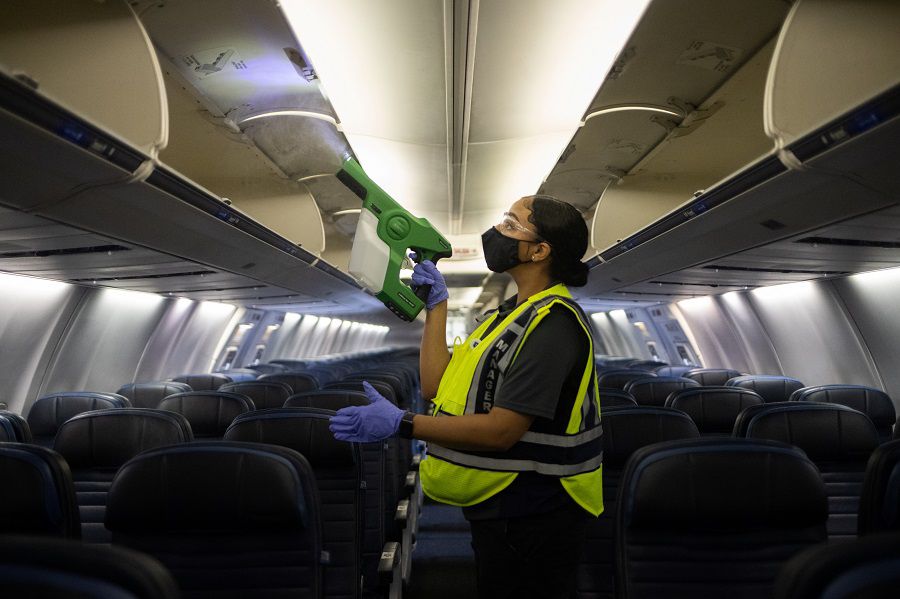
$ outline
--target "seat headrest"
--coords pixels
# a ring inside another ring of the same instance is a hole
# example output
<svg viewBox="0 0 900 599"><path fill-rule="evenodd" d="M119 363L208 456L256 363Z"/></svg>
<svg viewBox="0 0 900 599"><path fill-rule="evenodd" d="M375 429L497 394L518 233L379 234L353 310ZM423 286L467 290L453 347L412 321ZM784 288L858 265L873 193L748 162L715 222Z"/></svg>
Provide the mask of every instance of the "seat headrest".
<svg viewBox="0 0 900 599"><path fill-rule="evenodd" d="M260 377L257 380L265 382L280 382L289 386L294 394L306 391L318 389L320 386L318 381L312 374L295 372L285 372L281 373L267 374Z"/></svg>
<svg viewBox="0 0 900 599"><path fill-rule="evenodd" d="M638 407L601 411L604 451L603 460L605 469L621 470L630 456L638 449L648 445L672 440L699 437L699 432L696 425L687 414L671 408L643 406Z"/></svg>
<svg viewBox="0 0 900 599"><path fill-rule="evenodd" d="M272 444L290 448L302 454L310 463L314 470L321 468L350 468L359 463L358 450L355 444L336 440L328 427L333 411L310 408L280 408L257 411L238 416L225 433L225 440Z"/></svg>
<svg viewBox="0 0 900 599"><path fill-rule="evenodd" d="M652 372L658 376L683 377L688 372L695 369L695 366L686 366L676 365L670 366L662 366L655 368Z"/></svg>
<svg viewBox="0 0 900 599"><path fill-rule="evenodd" d="M626 369L614 369L610 370L598 370L597 374L599 387L605 387L623 389L630 381L647 378L654 377L655 375L646 371Z"/></svg>
<svg viewBox="0 0 900 599"><path fill-rule="evenodd" d="M784 402L763 406L750 417L746 427L746 437L779 441L800 447L813 462L865 462L879 443L878 434L872 422L865 414L842 405L806 402Z"/></svg>
<svg viewBox="0 0 900 599"><path fill-rule="evenodd" d="M858 523L859 535L883 531L900 531L900 441L889 441L876 449L872 454L867 465L860 501Z"/></svg>
<svg viewBox="0 0 900 599"><path fill-rule="evenodd" d="M0 587L12 595L23 597L77 597L81 599L109 599L113 597L121 599L177 599L180 595L178 586L169 571L158 561L148 555L119 546L107 546L87 544L72 540L43 537L4 535L0 540L0 563L7 568L0 575Z"/></svg>
<svg viewBox="0 0 900 599"><path fill-rule="evenodd" d="M72 469L116 469L139 453L153 448L192 441L193 437L189 423L181 414L168 411L137 408L125 408L118 410L109 410L83 413L67 421L60 427L54 442L54 450L61 454Z"/></svg>
<svg viewBox="0 0 900 599"><path fill-rule="evenodd" d="M0 414L0 442L19 442L14 426L11 421L2 414Z"/></svg>
<svg viewBox="0 0 900 599"><path fill-rule="evenodd" d="M293 450L273 445L217 441L190 443L154 449L140 454L121 467L114 478L109 493L105 524L114 533L225 533L299 530L317 524L313 522L318 496L311 468L305 458Z"/></svg>
<svg viewBox="0 0 900 599"><path fill-rule="evenodd" d="M607 408L623 406L638 406L637 402L631 394L623 390L612 388L599 388L598 392L601 408Z"/></svg>
<svg viewBox="0 0 900 599"><path fill-rule="evenodd" d="M697 387L678 391L669 396L666 406L685 411L694 421L702 433L731 434L738 415L749 406L763 405L764 401L760 396L751 390L735 387Z"/></svg>
<svg viewBox="0 0 900 599"><path fill-rule="evenodd" d="M74 488L69 468L64 459L54 451L39 446L16 443L0 443L0 471L4 475L0 487L0 534L33 534L80 538L80 521Z"/></svg>
<svg viewBox="0 0 900 599"><path fill-rule="evenodd" d="M748 375L731 378L724 385L751 389L761 396L767 403L788 401L793 392L805 386L802 382L791 377L772 375Z"/></svg>
<svg viewBox="0 0 900 599"><path fill-rule="evenodd" d="M34 402L27 416L27 421L33 435L38 436L51 437L55 435L58 429L66 420L80 413L96 410L128 407L127 400L114 398L114 394L107 394L91 392L65 392L41 397Z"/></svg>
<svg viewBox="0 0 900 599"><path fill-rule="evenodd" d="M638 404L664 406L667 399L672 392L691 387L698 387L699 383L691 379L676 377L653 377L633 380L626 384L624 390L632 395Z"/></svg>
<svg viewBox="0 0 900 599"><path fill-rule="evenodd" d="M291 395L284 404L284 408L317 408L335 411L347 406L365 406L370 404L364 392L347 390L325 389Z"/></svg>
<svg viewBox="0 0 900 599"><path fill-rule="evenodd" d="M117 393L129 399L131 403L134 407L155 409L160 401L166 397L173 394L193 391L189 384L170 381L162 382L134 383L123 385L117 392Z"/></svg>
<svg viewBox="0 0 900 599"><path fill-rule="evenodd" d="M235 417L241 414L255 409L253 402L245 396L237 394L217 391L194 391L192 392L180 393L166 397L158 405L158 410L166 410L182 414L190 423L194 436L198 438L205 437L221 437Z"/></svg>
<svg viewBox="0 0 900 599"><path fill-rule="evenodd" d="M634 453L623 476L620 496L625 525L630 528L648 527L657 530L685 530L691 532L737 532L755 529L823 527L828 514L824 483L816 467L799 449L777 442L751 439L705 438L662 443L641 449Z"/></svg>
<svg viewBox="0 0 900 599"><path fill-rule="evenodd" d="M362 380L355 381L351 380L345 380L339 382L326 384L323 389L339 389L350 390L364 393L364 388L362 384ZM391 402L397 405L397 398L394 389L388 384L381 381L374 381L368 380L372 387Z"/></svg>
<svg viewBox="0 0 900 599"><path fill-rule="evenodd" d="M13 428L15 433L15 437L14 441L22 443L32 443L32 434L29 426L27 420L18 414L7 411L0 411L0 415L4 417Z"/></svg>
<svg viewBox="0 0 900 599"><path fill-rule="evenodd" d="M889 395L883 391L869 387L857 385L823 385L819 386L801 388L792 394L789 401L803 401L839 404L844 405L866 414L877 427L892 426L895 422L897 417L895 408Z"/></svg>
<svg viewBox="0 0 900 599"><path fill-rule="evenodd" d="M728 380L741 376L741 372L732 369L718 368L693 368L681 376L697 381L703 386L724 386Z"/></svg>
<svg viewBox="0 0 900 599"><path fill-rule="evenodd" d="M231 377L218 373L205 373L203 374L189 374L181 375L172 379L173 382L177 382L184 383L190 386L193 391L213 391L218 389L221 385L233 382Z"/></svg>
<svg viewBox="0 0 900 599"><path fill-rule="evenodd" d="M264 409L282 407L287 399L292 393L291 387L285 383L276 381L263 381L256 380L252 381L237 382L226 384L220 387L219 391L240 394L250 398L257 409Z"/></svg>

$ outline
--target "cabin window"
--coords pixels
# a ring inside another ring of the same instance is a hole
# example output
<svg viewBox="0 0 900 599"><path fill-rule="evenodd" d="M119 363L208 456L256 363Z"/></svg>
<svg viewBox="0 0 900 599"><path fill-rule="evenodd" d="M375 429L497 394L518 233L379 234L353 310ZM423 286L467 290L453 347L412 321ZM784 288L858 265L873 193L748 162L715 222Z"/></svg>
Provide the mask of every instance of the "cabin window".
<svg viewBox="0 0 900 599"><path fill-rule="evenodd" d="M660 356L655 344L652 342L648 342L647 345L648 350L652 359L659 361L660 360Z"/></svg>
<svg viewBox="0 0 900 599"><path fill-rule="evenodd" d="M226 349L226 353L222 363L221 370L226 370L230 369L233 363L237 353L238 348L234 346L231 346Z"/></svg>
<svg viewBox="0 0 900 599"><path fill-rule="evenodd" d="M255 352L254 357L251 363L254 366L259 364L266 349L266 345L257 345Z"/></svg>
<svg viewBox="0 0 900 599"><path fill-rule="evenodd" d="M681 360L683 365L693 365L697 363L690 348L683 344L676 344L676 349Z"/></svg>

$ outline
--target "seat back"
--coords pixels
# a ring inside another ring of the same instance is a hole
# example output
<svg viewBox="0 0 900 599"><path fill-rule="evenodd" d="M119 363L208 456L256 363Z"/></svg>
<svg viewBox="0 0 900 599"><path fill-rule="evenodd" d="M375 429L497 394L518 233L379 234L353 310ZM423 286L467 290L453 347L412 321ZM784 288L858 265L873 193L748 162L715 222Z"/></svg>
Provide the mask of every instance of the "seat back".
<svg viewBox="0 0 900 599"><path fill-rule="evenodd" d="M185 599L205 597L284 597L319 598L321 593L321 532L318 491L309 461L293 450L272 445L224 442L190 443L154 449L138 455L120 468L110 490L106 521L114 542L154 556L174 575Z"/></svg>
<svg viewBox="0 0 900 599"><path fill-rule="evenodd" d="M292 393L298 393L318 389L320 386L318 380L312 374L296 372L286 372L282 373L267 374L256 379L261 382L277 382L286 384L291 389Z"/></svg>
<svg viewBox="0 0 900 599"><path fill-rule="evenodd" d="M19 442L14 426L11 420L1 413L0 414L0 442Z"/></svg>
<svg viewBox="0 0 900 599"><path fill-rule="evenodd" d="M749 389L761 396L767 403L788 401L792 393L805 386L802 382L791 377L770 375L747 375L736 377L728 380L724 385Z"/></svg>
<svg viewBox="0 0 900 599"><path fill-rule="evenodd" d="M117 469L139 453L157 447L192 441L193 437L189 423L181 414L167 411L136 408L117 409L82 413L66 421L60 428L54 443L54 450L64 457L72 472L81 523L82 539L90 543L110 543L110 536L104 525L108 491Z"/></svg>
<svg viewBox="0 0 900 599"><path fill-rule="evenodd" d="M229 383L222 386L219 391L243 395L251 399L257 410L282 407L287 399L292 393L291 387L286 383L274 381L256 380L241 382Z"/></svg>
<svg viewBox="0 0 900 599"><path fill-rule="evenodd" d="M736 370L720 368L694 368L681 375L696 381L702 386L725 386L728 380L742 376L742 373Z"/></svg>
<svg viewBox="0 0 900 599"><path fill-rule="evenodd" d="M613 388L599 388L598 393L601 409L604 409L623 406L636 406L638 405L634 398L631 394L619 389Z"/></svg>
<svg viewBox="0 0 900 599"><path fill-rule="evenodd" d="M731 435L738 416L747 407L765 404L764 400L753 391L735 387L699 387L686 389L673 393L668 399L666 405L687 413L695 422L702 435L714 435L727 436Z"/></svg>
<svg viewBox="0 0 900 599"><path fill-rule="evenodd" d="M14 438L9 440L21 443L31 443L33 440L31 430L26 419L16 413L8 411L0 411L0 417L4 418L13 430Z"/></svg>
<svg viewBox="0 0 900 599"><path fill-rule="evenodd" d="M330 557L328 567L324 570L324 597L357 597L361 587L362 555L364 522L363 499L361 495L363 468L359 444L336 441L328 426L333 411L304 408L278 408L247 413L236 418L226 433L225 440L272 444L289 448L297 451L307 458L318 484L319 495L322 502L323 547Z"/></svg>
<svg viewBox="0 0 900 599"><path fill-rule="evenodd" d="M900 586L900 533L874 535L843 543L821 545L805 550L786 563L777 579L774 599L889 599L897 596L897 591Z"/></svg>
<svg viewBox="0 0 900 599"><path fill-rule="evenodd" d="M699 383L693 380L679 377L652 377L633 380L626 384L624 390L632 395L639 405L665 406L667 398L673 393L688 388L698 387Z"/></svg>
<svg viewBox="0 0 900 599"><path fill-rule="evenodd" d="M799 449L771 441L724 438L706 438L659 443L634 452L622 476L622 490L617 511L617 566L622 595L634 599L665 597L727 597L734 599L770 597L780 565L799 551L824 540L827 508L822 480L814 464Z"/></svg>
<svg viewBox="0 0 900 599"><path fill-rule="evenodd" d="M895 440L883 444L873 452L868 462L861 493L859 510L858 531L859 535L890 531L900 532L900 441Z"/></svg>
<svg viewBox="0 0 900 599"><path fill-rule="evenodd" d="M178 599L180 595L176 582L162 564L154 558L125 548L85 545L72 540L24 536L2 536L0 540L0 586L5 597L39 597L45 599L108 599L112 597L136 599Z"/></svg>
<svg viewBox="0 0 900 599"><path fill-rule="evenodd" d="M155 409L161 400L170 395L192 391L191 386L185 383L181 383L169 381L161 382L132 383L124 385L116 392L127 398L133 407Z"/></svg>
<svg viewBox="0 0 900 599"><path fill-rule="evenodd" d="M823 385L812 387L804 387L794 392L790 397L790 401L810 401L844 405L868 415L877 429L881 443L891 439L897 415L891 397L881 390L860 385Z"/></svg>
<svg viewBox="0 0 900 599"><path fill-rule="evenodd" d="M642 370L651 372L655 372L656 369L661 367L668 366L668 363L657 360L647 360L640 359L624 363L624 368Z"/></svg>
<svg viewBox="0 0 900 599"><path fill-rule="evenodd" d="M599 518L588 520L585 546L577 573L577 588L579 597L591 597L597 599L612 599L615 595L615 516L621 472L630 456L637 450L651 444L678 439L698 438L699 433L695 424L686 414L670 408L642 406L612 408L601 410L604 450L603 493L604 511Z"/></svg>
<svg viewBox="0 0 900 599"><path fill-rule="evenodd" d="M158 410L165 410L181 414L188 420L195 438L221 438L230 424L238 415L255 409L253 402L245 396L239 394L216 391L194 391L171 395L162 400L158 406Z"/></svg>
<svg viewBox="0 0 900 599"><path fill-rule="evenodd" d="M34 442L43 446L50 447L59 428L66 420L80 413L96 410L128 407L128 400L109 394L90 392L64 392L41 397L34 402L27 416L27 421L32 433Z"/></svg>
<svg viewBox="0 0 900 599"><path fill-rule="evenodd" d="M780 441L799 447L818 467L825 481L829 507L828 533L830 538L850 538L857 534L857 514L867 460L879 443L875 427L866 415L842 405L806 402L783 402L775 405L767 405L750 418L746 428L746 437Z"/></svg>
<svg viewBox="0 0 900 599"><path fill-rule="evenodd" d="M80 525L75 493L70 470L64 459L56 452L40 446L16 443L0 443L0 470L3 474L3 483L0 488L0 534L19 534L57 536L78 539L80 535Z"/></svg>
<svg viewBox="0 0 900 599"><path fill-rule="evenodd" d="M228 383L233 382L232 377L218 373L204 373L202 374L187 374L181 375L172 379L173 382L177 382L184 383L190 386L192 391L215 391L221 386Z"/></svg>
<svg viewBox="0 0 900 599"><path fill-rule="evenodd" d="M598 385L601 387L612 388L625 390L626 385L630 382L636 380L656 376L651 373L642 370L620 369L613 369L604 371L598 370Z"/></svg>
<svg viewBox="0 0 900 599"><path fill-rule="evenodd" d="M280 373L288 371L288 367L278 363L264 363L251 366L249 368L262 375Z"/></svg>

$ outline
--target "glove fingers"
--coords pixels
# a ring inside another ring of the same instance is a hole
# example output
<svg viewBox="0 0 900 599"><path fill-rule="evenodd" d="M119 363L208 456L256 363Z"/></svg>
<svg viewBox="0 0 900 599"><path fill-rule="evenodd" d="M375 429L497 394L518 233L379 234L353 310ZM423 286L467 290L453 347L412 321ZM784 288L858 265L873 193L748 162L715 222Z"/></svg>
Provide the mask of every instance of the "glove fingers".
<svg viewBox="0 0 900 599"><path fill-rule="evenodd" d="M414 273L411 278L413 284L418 285L428 284L429 285L434 285L435 282L433 278L427 276L421 275Z"/></svg>

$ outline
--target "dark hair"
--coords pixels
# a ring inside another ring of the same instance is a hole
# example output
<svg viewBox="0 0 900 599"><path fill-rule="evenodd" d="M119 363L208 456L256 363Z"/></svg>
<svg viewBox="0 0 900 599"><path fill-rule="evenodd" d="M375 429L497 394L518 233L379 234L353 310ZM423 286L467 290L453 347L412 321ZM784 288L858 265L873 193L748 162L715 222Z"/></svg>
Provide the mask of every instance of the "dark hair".
<svg viewBox="0 0 900 599"><path fill-rule="evenodd" d="M588 247L588 231L587 226L580 212L571 204L546 195L526 196L531 199L531 213L529 220L536 228L539 235L552 247L550 271L553 278L569 286L580 287L586 285L588 274L588 266L581 261Z"/></svg>

